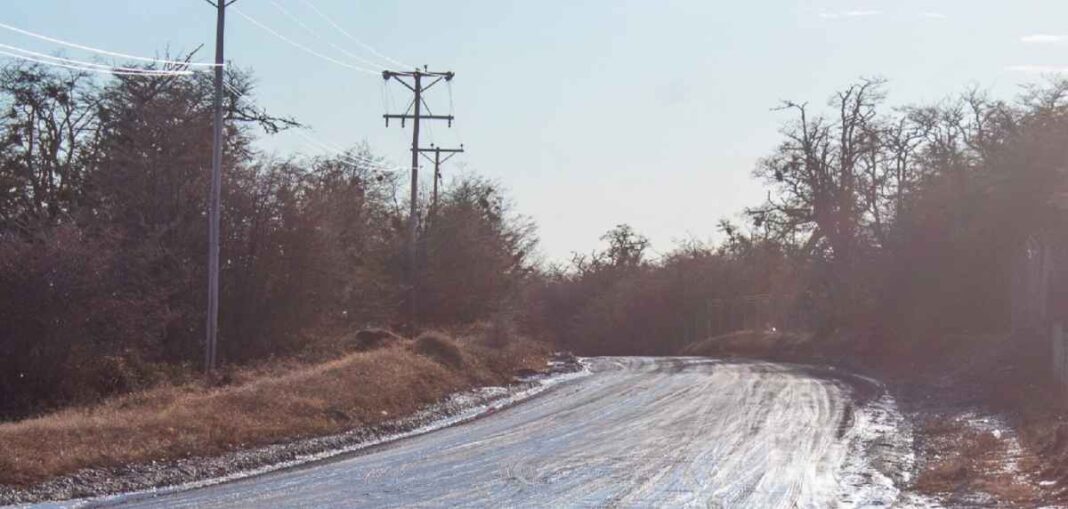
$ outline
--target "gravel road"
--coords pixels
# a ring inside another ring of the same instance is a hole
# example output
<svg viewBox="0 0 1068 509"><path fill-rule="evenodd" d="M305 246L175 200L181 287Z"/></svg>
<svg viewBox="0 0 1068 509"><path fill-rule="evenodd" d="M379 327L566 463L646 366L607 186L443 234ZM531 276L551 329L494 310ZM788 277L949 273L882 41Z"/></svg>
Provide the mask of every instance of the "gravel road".
<svg viewBox="0 0 1068 509"><path fill-rule="evenodd" d="M870 395L858 402L854 385L795 366L758 362L724 362L693 358L597 358L586 360L593 374L561 384L534 399L471 422L374 448L363 453L208 487L151 496L141 495L107 501L125 507L487 507L858 507L887 506L902 502L898 487L911 469L910 432L888 396Z"/></svg>

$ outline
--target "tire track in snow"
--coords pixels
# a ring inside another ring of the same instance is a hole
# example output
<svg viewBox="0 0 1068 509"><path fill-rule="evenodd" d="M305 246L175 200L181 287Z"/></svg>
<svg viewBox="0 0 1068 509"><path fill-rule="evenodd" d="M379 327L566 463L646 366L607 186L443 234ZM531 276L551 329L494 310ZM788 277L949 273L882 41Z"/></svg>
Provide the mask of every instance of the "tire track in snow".
<svg viewBox="0 0 1068 509"><path fill-rule="evenodd" d="M879 429L863 407L854 409L847 384L814 376L799 367L760 362L723 362L692 358L596 358L587 361L594 374L562 384L530 401L465 424L389 444L370 453L193 490L129 501L133 507L598 507L816 507L892 505L899 490L863 457L874 432L893 435L900 420L891 400L878 399Z"/></svg>

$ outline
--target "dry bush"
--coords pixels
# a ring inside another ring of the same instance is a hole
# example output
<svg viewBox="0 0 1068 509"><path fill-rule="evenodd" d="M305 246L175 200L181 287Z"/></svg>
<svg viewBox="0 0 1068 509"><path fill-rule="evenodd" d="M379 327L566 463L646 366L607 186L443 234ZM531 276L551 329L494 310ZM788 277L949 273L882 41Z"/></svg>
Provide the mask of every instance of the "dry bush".
<svg viewBox="0 0 1068 509"><path fill-rule="evenodd" d="M252 370L234 370L230 385L216 388L199 383L163 387L122 396L95 407L68 409L44 417L0 425L0 484L25 486L87 467L107 467L212 454L296 438L330 434L406 415L449 394L475 386L508 383L516 370L544 367L546 360L544 347L524 343L511 346L509 355L480 348L467 349L465 344L434 334L424 334L419 355L401 345L352 354L326 363L273 369L268 364ZM461 370L444 360L467 358Z"/></svg>
<svg viewBox="0 0 1068 509"><path fill-rule="evenodd" d="M367 351L392 346L402 342L404 339L391 331L385 329L375 328L371 328L358 331L352 337L343 339L345 348L357 351Z"/></svg>
<svg viewBox="0 0 1068 509"><path fill-rule="evenodd" d="M812 336L807 334L751 330L744 330L715 337L689 345L683 349L683 354L713 357L738 357L771 359L778 358L799 354L810 347Z"/></svg>
<svg viewBox="0 0 1068 509"><path fill-rule="evenodd" d="M139 262L116 253L116 241L105 236L96 238L71 225L43 229L32 238L0 234L0 418L18 416L64 403L94 401L100 397L143 387L154 379L156 368L137 354L151 351L158 343L169 315L166 306L151 288L143 288L131 281L139 268Z"/></svg>
<svg viewBox="0 0 1068 509"><path fill-rule="evenodd" d="M416 339L413 346L414 351L420 354L428 357L448 366L456 368L464 365L464 357L462 352L456 341L444 333L436 331L430 331L420 334Z"/></svg>
<svg viewBox="0 0 1068 509"><path fill-rule="evenodd" d="M1035 487L1015 473L1003 470L1011 454L1007 441L988 430L979 429L959 419L939 418L924 423L923 434L928 442L924 445L933 457L921 470L915 482L915 488L924 493L951 496L956 493L983 492L995 497L999 504L1018 506L1036 502L1039 493ZM1027 458L1011 458L1025 463Z"/></svg>
<svg viewBox="0 0 1068 509"><path fill-rule="evenodd" d="M449 329L450 335L456 338L462 338L466 341L482 346L499 349L506 349L514 342L525 340L514 320L496 318L491 320L481 321L466 325Z"/></svg>

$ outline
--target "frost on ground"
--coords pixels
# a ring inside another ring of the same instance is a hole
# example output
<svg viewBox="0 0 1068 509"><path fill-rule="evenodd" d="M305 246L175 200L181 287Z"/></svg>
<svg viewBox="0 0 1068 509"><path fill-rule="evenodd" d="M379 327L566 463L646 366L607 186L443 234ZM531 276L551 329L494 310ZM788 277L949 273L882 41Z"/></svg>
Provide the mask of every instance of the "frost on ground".
<svg viewBox="0 0 1068 509"><path fill-rule="evenodd" d="M919 441L919 450L922 459L918 477L914 485L917 491L924 493L950 507L1016 507L1037 506L1044 497L1042 491L1044 485L1027 474L1037 459L1022 448L1015 432L1003 419L975 410L964 410L924 416L918 419L923 432Z"/></svg>
<svg viewBox="0 0 1068 509"><path fill-rule="evenodd" d="M500 387L484 387L453 394L441 401L409 416L378 425L358 428L342 434L301 440L229 453L218 457L206 457L102 469L88 469L44 483L29 490L0 489L0 504L14 504L56 500L62 501L42 504L37 507L89 507L206 486L324 460L344 454L362 451L388 442L422 434L468 421L497 411L539 394L560 383L588 375L589 371L585 365L570 359L554 359L546 372L523 377L512 385Z"/></svg>
<svg viewBox="0 0 1068 509"><path fill-rule="evenodd" d="M836 507L851 508L886 507L929 508L943 507L938 502L927 496L906 490L914 480L917 460L914 450L914 430L912 421L901 413L894 397L889 394L881 383L864 377L859 377L867 390L876 389L879 393L857 403L840 429L846 449L843 463L838 479Z"/></svg>
<svg viewBox="0 0 1068 509"><path fill-rule="evenodd" d="M912 450L912 432L910 424L897 409L896 403L890 395L885 394L870 400L854 410L852 426L844 433L848 449L839 482L838 497L842 507L869 507L889 504L898 499L901 491L899 487L908 483L915 460Z"/></svg>

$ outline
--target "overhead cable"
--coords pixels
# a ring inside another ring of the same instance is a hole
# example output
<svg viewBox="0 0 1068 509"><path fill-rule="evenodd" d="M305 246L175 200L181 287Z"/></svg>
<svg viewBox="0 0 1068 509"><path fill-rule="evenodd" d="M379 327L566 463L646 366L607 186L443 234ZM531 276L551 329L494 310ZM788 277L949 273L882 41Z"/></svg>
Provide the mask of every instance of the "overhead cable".
<svg viewBox="0 0 1068 509"><path fill-rule="evenodd" d="M193 67L214 67L218 65L214 63L206 63L190 62L143 57L110 51L62 40L2 23L0 23L0 28L4 29L49 42L69 47L100 54L130 60L153 63L161 65L177 65Z"/></svg>
<svg viewBox="0 0 1068 509"><path fill-rule="evenodd" d="M126 76L146 76L150 77L179 76L190 74L190 71L153 71L149 70L142 72L135 72L113 69L70 64L55 61L51 61L41 58L0 50L0 55L4 55L9 57L41 64L76 70Z"/></svg>
<svg viewBox="0 0 1068 509"><path fill-rule="evenodd" d="M326 43L334 49L357 61L372 67L379 67L381 64L374 62L340 47L324 38L320 33L310 27L280 4L272 0L271 4L284 15L296 24L319 40Z"/></svg>
<svg viewBox="0 0 1068 509"><path fill-rule="evenodd" d="M231 7L231 9L246 20L279 39L303 51L316 57L347 68L366 73L380 76L380 72L370 69L354 65L344 62L323 54L293 40L260 22L235 7Z"/></svg>
<svg viewBox="0 0 1068 509"><path fill-rule="evenodd" d="M0 43L0 48L5 49L40 59L72 66L91 68L115 73L120 72L132 74L146 74L160 76L185 75L192 75L193 71L181 69L151 69L131 67L113 66L71 59L50 55Z"/></svg>
<svg viewBox="0 0 1068 509"><path fill-rule="evenodd" d="M303 3L343 35L359 45L376 56L394 65L409 69L414 68L414 66L409 65L389 57L379 52L374 48L358 39L340 26L308 0L300 0Z"/></svg>

